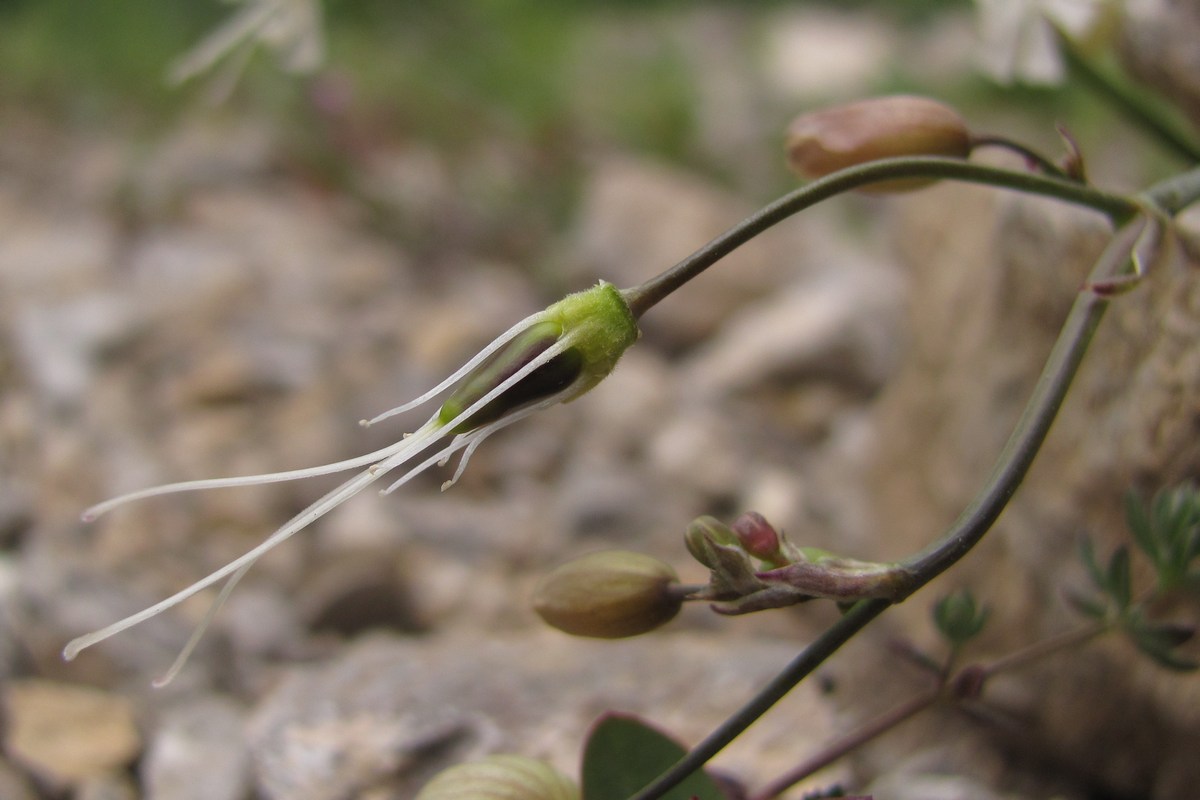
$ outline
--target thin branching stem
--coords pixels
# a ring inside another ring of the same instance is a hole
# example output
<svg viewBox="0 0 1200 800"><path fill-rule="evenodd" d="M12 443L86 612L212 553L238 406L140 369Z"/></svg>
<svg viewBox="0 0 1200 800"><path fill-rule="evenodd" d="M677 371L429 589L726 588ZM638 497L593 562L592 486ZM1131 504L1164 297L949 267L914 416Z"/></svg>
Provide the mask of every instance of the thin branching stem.
<svg viewBox="0 0 1200 800"><path fill-rule="evenodd" d="M1061 50L1071 71L1101 95L1128 120L1148 133L1169 151L1189 163L1200 162L1200 142L1182 120L1143 88L1135 87L1093 64L1070 36L1060 30L1058 34Z"/></svg>
<svg viewBox="0 0 1200 800"><path fill-rule="evenodd" d="M904 562L915 571L914 592L958 561L981 539L1015 492L1046 435L1108 303L1108 298L1085 287L1076 299L1026 407L984 487L946 533L931 546ZM793 659L784 670L687 754L629 800L658 800L708 761L758 719L851 638L891 605L891 600L860 600ZM822 199L843 190L884 178L911 177L926 173L896 165L896 170L871 171L879 162L839 173L807 186L771 205L659 277L661 285L682 284L710 265L691 266L710 257L713 261L789 214L818 201L802 193L812 190ZM1089 201L1082 203L1124 221L1142 204L1171 214L1200 199L1200 168L1160 183L1141 195L1140 201L1100 193L1088 194ZM1097 263L1085 286L1100 285L1119 277L1127 267L1127 258L1116 257L1132 245L1142 226L1135 222L1124 226ZM640 297L643 311L674 289L651 288ZM936 162L938 169L957 169L962 163L940 159L922 159L928 166ZM1056 192L1065 187L1087 188L1043 178L1038 184L1052 183ZM720 256L703 256L710 248ZM681 281L671 273L690 276ZM842 180L851 171L855 179Z"/></svg>
<svg viewBox="0 0 1200 800"><path fill-rule="evenodd" d="M984 147L993 147L1005 149L1020 156L1045 173L1064 180L1075 180L1056 164L1032 148L1007 137L999 135L973 135L970 140L971 151Z"/></svg>
<svg viewBox="0 0 1200 800"><path fill-rule="evenodd" d="M737 248L794 214L841 193L885 180L905 178L941 178L988 185L1052 197L1100 211L1119 223L1136 213L1139 205L1124 196L1115 195L1075 181L1034 173L978 164L959 159L921 156L880 160L842 170L807 184L777 200L731 228L664 272L642 284L621 292L634 316L639 318L650 308Z"/></svg>
<svg viewBox="0 0 1200 800"><path fill-rule="evenodd" d="M870 720L798 766L774 780L752 796L749 800L772 800L787 789L837 761L862 746L896 727L937 703L943 694L944 686L940 683L913 696L899 705Z"/></svg>
<svg viewBox="0 0 1200 800"><path fill-rule="evenodd" d="M888 600L869 600L859 602L790 662L784 670L756 693L754 697L665 772L629 800L657 800L706 763L765 713L847 641L891 605Z"/></svg>
<svg viewBox="0 0 1200 800"><path fill-rule="evenodd" d="M1066 631L1055 636L1039 641L1003 656L999 657L984 665L982 677L986 679L998 674L1019 669L1036 662L1052 654L1079 647L1091 640L1114 630L1114 625L1107 621L1099 621Z"/></svg>

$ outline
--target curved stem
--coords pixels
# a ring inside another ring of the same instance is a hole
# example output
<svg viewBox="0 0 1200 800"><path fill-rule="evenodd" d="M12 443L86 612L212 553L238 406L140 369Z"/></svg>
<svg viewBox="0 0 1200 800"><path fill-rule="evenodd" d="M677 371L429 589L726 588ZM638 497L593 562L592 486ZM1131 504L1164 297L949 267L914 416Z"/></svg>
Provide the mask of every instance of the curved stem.
<svg viewBox="0 0 1200 800"><path fill-rule="evenodd" d="M1078 46L1068 34L1056 28L1061 50L1070 69L1106 99L1129 120L1153 136L1167 149L1184 160L1193 163L1200 161L1200 143L1191 129L1177 116L1164 108L1165 104L1153 102L1144 88L1132 86L1094 65L1080 50Z"/></svg>
<svg viewBox="0 0 1200 800"><path fill-rule="evenodd" d="M1045 173L1066 180L1072 180L1059 166L1028 146L1016 141L1000 135L972 135L970 142L972 152L981 147L996 147L1008 150L1020 156Z"/></svg>
<svg viewBox="0 0 1200 800"><path fill-rule="evenodd" d="M1190 170L1173 176L1156 184L1140 195L1155 207L1168 215L1174 215L1200 199L1200 167L1195 167Z"/></svg>
<svg viewBox="0 0 1200 800"><path fill-rule="evenodd" d="M914 572L913 591L924 586L967 554L990 528L1023 479L1058 410L1109 300L1085 288L1079 293L1028 404L981 491L939 540L903 563ZM655 800L713 757L861 629L890 606L890 601L877 599L861 601L808 646L782 672L698 746L630 800ZM1122 227L1089 276L1087 285L1109 280L1125 271L1129 253L1144 227L1139 220Z"/></svg>
<svg viewBox="0 0 1200 800"><path fill-rule="evenodd" d="M1113 280L1126 272L1130 253L1147 223L1136 221L1122 228L1098 260L1072 307L1035 386L1032 395L982 490L940 539L903 562L916 576L915 586L922 586L957 562L984 536L1009 501L1025 475L1041 445L1075 375L1093 335L1108 305L1109 298L1085 288Z"/></svg>
<svg viewBox="0 0 1200 800"><path fill-rule="evenodd" d="M1143 226L1126 224L1100 258L1071 309L1030 400L984 487L947 533L934 544L905 563L917 570L914 592L963 557L983 535L1016 490L1044 438L1109 301L1085 287L1111 281L1126 269L1127 257ZM687 754L629 800L657 800L717 754L849 640L892 604L888 599L861 600L805 648L776 677ZM1158 210L1173 213L1200 199L1200 168L1155 185L1139 196ZM765 213L819 184L845 180L847 171L800 189L740 224L652 282L666 280L674 272L694 269L696 275L706 267L692 268L685 266L711 248L724 247L724 240L737 238L760 217L772 218ZM1127 199L1103 195L1113 202L1104 211L1119 219L1130 215L1138 206ZM856 179L867 183L883 177L875 173L863 181L861 167L854 170ZM644 310L662 298L647 292ZM760 232L788 215L777 211L775 220L758 228ZM722 255L732 250L736 244L723 250ZM1098 209L1097 203L1084 203Z"/></svg>
<svg viewBox="0 0 1200 800"><path fill-rule="evenodd" d="M1115 628L1110 622L1100 621L1070 630L1055 636L1040 641L984 664L982 670L982 676L985 680L1003 672L1015 670L1042 659L1052 654L1065 650L1078 647L1104 634L1111 632Z"/></svg>
<svg viewBox="0 0 1200 800"><path fill-rule="evenodd" d="M747 703L653 782L634 795L630 800L657 800L688 776L697 770L744 731L842 645L892 604L888 601L875 599L859 602L789 663L785 669L765 686Z"/></svg>
<svg viewBox="0 0 1200 800"><path fill-rule="evenodd" d="M959 159L920 156L878 160L842 170L807 184L775 201L736 225L666 271L642 284L620 292L636 318L729 253L776 224L801 211L838 194L883 180L919 177L949 179L988 185L1052 197L1094 209L1106 214L1115 221L1122 222L1138 210L1137 203L1125 197L1108 193L1077 182L1049 176L977 164Z"/></svg>
<svg viewBox="0 0 1200 800"><path fill-rule="evenodd" d="M772 781L752 796L749 800L771 800L789 788L899 725L935 704L942 697L943 687L941 683L913 696L903 703L872 719L785 774Z"/></svg>

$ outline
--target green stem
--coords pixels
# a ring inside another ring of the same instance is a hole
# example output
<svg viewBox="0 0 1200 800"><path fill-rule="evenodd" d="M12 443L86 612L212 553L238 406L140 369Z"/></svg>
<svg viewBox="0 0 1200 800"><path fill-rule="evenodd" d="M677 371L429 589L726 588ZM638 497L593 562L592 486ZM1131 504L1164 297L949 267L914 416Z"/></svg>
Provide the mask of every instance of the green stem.
<svg viewBox="0 0 1200 800"><path fill-rule="evenodd" d="M989 662L982 667L984 680L997 674L1018 669L1061 651L1078 647L1114 629L1111 623L1102 621L1077 628L1035 643Z"/></svg>
<svg viewBox="0 0 1200 800"><path fill-rule="evenodd" d="M778 778L753 795L749 800L771 800L792 786L896 727L937 702L944 694L947 686L956 686L959 677L974 669L978 669L981 691L983 682L1002 672L1018 669L1056 653L1078 647L1099 636L1112 630L1111 624L1099 621L1034 643L976 668L969 666L952 675L949 663L938 669L938 681L934 686L913 696L908 700L870 720Z"/></svg>
<svg viewBox="0 0 1200 800"><path fill-rule="evenodd" d="M657 800L691 774L700 768L744 731L850 638L891 605L887 600L869 600L859 602L789 663L785 669L758 692L754 697L665 772L629 800Z"/></svg>
<svg viewBox="0 0 1200 800"><path fill-rule="evenodd" d="M1027 404L983 489L939 540L903 562L917 577L916 586L922 586L960 560L988 531L1021 482L1039 449L1075 375L1093 335L1108 305L1109 299L1085 288L1079 292ZM1143 225L1133 222L1121 229L1101 256L1084 286L1101 285L1126 273L1130 252L1143 230Z"/></svg>
<svg viewBox="0 0 1200 800"><path fill-rule="evenodd" d="M1200 166L1185 172L1175 175L1156 184L1140 195L1154 207L1171 216L1176 214L1200 199Z"/></svg>
<svg viewBox="0 0 1200 800"><path fill-rule="evenodd" d="M749 800L771 800L792 786L845 756L867 743L898 726L936 703L942 695L943 685L939 685L914 696L907 701L871 720L787 773L781 776L753 795Z"/></svg>
<svg viewBox="0 0 1200 800"><path fill-rule="evenodd" d="M914 586L919 589L963 557L991 526L1022 480L1058 409L1108 300L1085 290L1077 298L1028 405L985 486L944 536L920 554L904 562L915 572ZM886 600L861 601L808 646L777 677L680 761L630 800L655 800L713 757L861 629L892 604ZM1112 277L1112 259L1102 257L1090 280L1106 280ZM1122 240L1132 237L1129 229L1141 229L1132 224L1122 231Z"/></svg>
<svg viewBox="0 0 1200 800"><path fill-rule="evenodd" d="M1059 30L1058 35L1062 52L1071 70L1105 98L1128 119L1143 128L1168 149L1189 163L1200 162L1200 146L1193 132L1176 117L1165 111L1162 104L1151 101L1144 89L1134 87L1099 68L1083 56L1070 36Z"/></svg>
<svg viewBox="0 0 1200 800"><path fill-rule="evenodd" d="M1066 180L1073 180L1058 165L1031 148L1019 142L1000 135L973 135L970 140L971 152L982 147L994 147L1006 149L1022 157L1045 173Z"/></svg>
<svg viewBox="0 0 1200 800"><path fill-rule="evenodd" d="M917 570L914 586L919 589L963 557L982 536L1016 490L1047 431L1107 305L1107 299L1085 288L1076 299L1028 404L985 486L947 533L932 546L905 563ZM796 656L785 669L692 750L629 800L657 800L710 760L856 634L892 604L888 599L861 600ZM1174 212L1200 199L1200 169L1162 182L1142 194L1144 201ZM1126 224L1100 258L1085 285L1102 284L1121 275L1128 259L1118 258L1136 239L1141 226ZM1107 213L1122 217L1130 213L1131 201L1117 198Z"/></svg>
<svg viewBox="0 0 1200 800"><path fill-rule="evenodd" d="M1094 209L1106 214L1116 222L1122 222L1138 210L1137 204L1128 198L1108 193L1087 185L1056 177L978 164L959 159L920 156L879 160L845 169L807 184L777 200L741 222L661 274L636 287L621 291L635 317L639 317L650 308L738 247L780 222L801 211L838 194L884 180L906 178L950 179L993 186L1052 197Z"/></svg>

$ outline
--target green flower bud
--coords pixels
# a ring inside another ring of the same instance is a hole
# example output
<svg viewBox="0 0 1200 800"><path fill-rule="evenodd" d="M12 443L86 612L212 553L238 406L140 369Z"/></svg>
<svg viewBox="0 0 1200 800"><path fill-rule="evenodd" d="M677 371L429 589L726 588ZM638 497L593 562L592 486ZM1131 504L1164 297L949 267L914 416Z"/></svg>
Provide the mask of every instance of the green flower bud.
<svg viewBox="0 0 1200 800"><path fill-rule="evenodd" d="M963 119L950 107L931 99L915 96L899 95L869 99L807 113L796 118L788 128L786 143L788 162L792 169L806 178L817 178L845 168L884 158L907 156L937 156L964 158L970 153L970 133ZM878 193L906 191L930 184L933 180L918 178L879 182L865 187L863 191Z"/></svg>
<svg viewBox="0 0 1200 800"><path fill-rule="evenodd" d="M541 580L534 591L533 608L546 623L569 634L595 638L623 638L645 633L666 623L678 613L682 603L682 594L671 589L679 580L672 567L658 559L638 553L616 550L596 552L573 560L555 569Z"/></svg>
<svg viewBox="0 0 1200 800"><path fill-rule="evenodd" d="M573 782L548 763L540 760L514 755L493 755L478 761L456 765L438 773L418 794L415 800L579 800L580 792Z"/></svg>
<svg viewBox="0 0 1200 800"><path fill-rule="evenodd" d="M978 606L972 594L967 590L962 590L941 598L933 608L933 618L940 633L953 645L961 645L978 635L987 621L988 611Z"/></svg>
<svg viewBox="0 0 1200 800"><path fill-rule="evenodd" d="M713 551L713 545L738 546L738 539L730 528L714 517L706 515L694 519L687 527L685 534L685 545L691 555L699 562L710 569L717 569L720 562Z"/></svg>

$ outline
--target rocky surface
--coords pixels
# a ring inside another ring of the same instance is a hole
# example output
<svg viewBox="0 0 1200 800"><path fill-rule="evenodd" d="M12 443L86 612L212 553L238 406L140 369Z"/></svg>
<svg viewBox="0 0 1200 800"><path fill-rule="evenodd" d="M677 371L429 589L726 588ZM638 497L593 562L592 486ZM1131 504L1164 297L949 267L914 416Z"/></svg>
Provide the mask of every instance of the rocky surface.
<svg viewBox="0 0 1200 800"><path fill-rule="evenodd" d="M511 750L551 755L568 773L577 771L578 746L591 720L610 707L644 714L688 741L702 737L793 653L814 627L789 616L722 624L702 608L689 609L668 638L596 645L541 630L526 601L534 578L571 555L603 547L632 547L667 558L692 581L704 576L682 547L682 527L697 514L749 506L784 515L805 506L791 464L796 446L814 452L844 438L840 420L852 420L897 357L893 343L877 332L899 319L898 275L872 256L835 243L803 248L804 225L746 255L744 281L717 278L709 295L663 303L664 319L591 396L497 436L478 451L460 484L442 495L437 475L390 496L362 495L261 562L233 596L184 672L166 690L150 690L207 607L203 596L63 664L58 654L65 640L145 606L241 553L332 484L329 479L176 496L135 504L84 526L79 510L105 496L160 481L271 470L327 462L383 446L414 422L360 429L356 421L421 392L510 322L553 300L515 266L479 260L437 270L416 265L398 244L363 228L351 201L316 193L274 169L263 131L186 129L137 158L117 141L81 138L64 145L90 186L45 181L38 166L50 160L11 150L46 135L30 117L2 157L10 169L0 200L17 234L0 246L3 363L9 388L0 403L5 539L3 669L12 682L6 744L12 781L71 789L74 797L338 797L361 790L375 797L407 797L430 772L465 753ZM580 243L569 281L583 287L598 275L627 284L640 279L630 260L649 266L684 254L749 208L736 196L660 165L629 159L615 177L639 189L613 191L614 168L598 169L586 212L563 241ZM28 714L44 723L59 715L25 711L18 688L37 674L64 686L97 685L139 720L135 732L101 739L121 750L87 771L38 748L70 746L66 736L30 740ZM721 763L746 778L778 772L832 734L834 707L807 688ZM125 220L115 197L148 198ZM630 196L664 207L630 216ZM596 250L601 239L626 246L624 253Z"/></svg>
<svg viewBox="0 0 1200 800"><path fill-rule="evenodd" d="M166 481L297 468L351 457L387 445L420 422L411 416L364 430L356 422L421 393L515 320L598 278L632 285L694 250L764 198L640 153L593 153L571 219L537 246L553 271L516 262L490 248L491 210L457 194L452 157L414 143L380 144L351 164L355 179L331 189L286 159L285 133L255 118L190 114L149 142L133 142L120 130L80 132L13 109L0 142L0 669L4 706L2 798L406 798L434 770L467 756L507 750L548 757L572 775L589 722L610 708L644 714L689 742L703 737L835 615L825 606L730 620L690 606L664 633L618 643L581 642L540 628L526 601L535 578L565 558L600 547L628 547L666 558L688 582L704 579L681 542L690 518L758 509L797 541L867 558L900 556L925 544L963 507L1005 438L1104 230L1093 216L969 188L938 187L902 202L842 200L768 234L647 315L643 339L593 394L499 433L479 450L459 484L442 494L440 471L386 497L364 493L263 559L233 595L184 672L167 689L151 690L212 600L205 595L63 663L64 642L152 603L235 557L336 484L329 478L146 500L84 526L79 510L112 494ZM1079 530L1113 543L1125 487L1151 488L1199 473L1196 265L1177 259L1115 305L1031 479L988 542L946 581L972 585L994 610L986 647L997 653L1070 624L1058 596L1081 575L1072 552ZM814 783L875 779L877 797L1085 796L1086 786L1181 800L1195 783L1196 682L1166 675L1114 643L998 684L998 697L1027 723L1017 738L955 715L930 715ZM858 719L922 684L884 648L892 635L929 642L928 593L897 609L819 674L823 694L805 685L717 762L754 786L782 772ZM822 88L797 83L806 66L787 42L854 21L787 15L770 35L771 84L809 102ZM703 146L730 151L761 134L762 118L729 123L727 72L705 65ZM880 70L895 46L870 23L845 40L885 47L845 62L851 83ZM697 14L687 32L714 38L714 18ZM746 185L766 183L751 158ZM863 231L893 229L891 243ZM378 225L381 206L399 230Z"/></svg>

